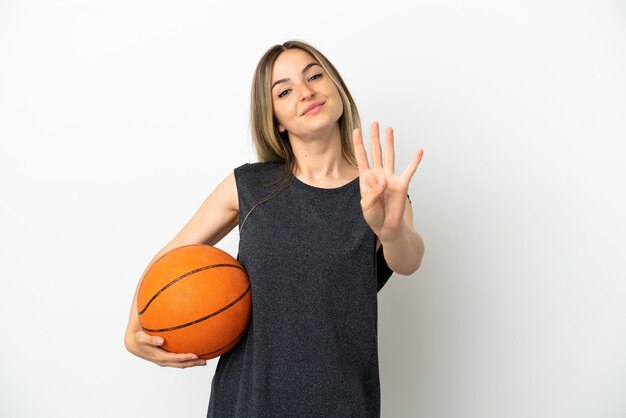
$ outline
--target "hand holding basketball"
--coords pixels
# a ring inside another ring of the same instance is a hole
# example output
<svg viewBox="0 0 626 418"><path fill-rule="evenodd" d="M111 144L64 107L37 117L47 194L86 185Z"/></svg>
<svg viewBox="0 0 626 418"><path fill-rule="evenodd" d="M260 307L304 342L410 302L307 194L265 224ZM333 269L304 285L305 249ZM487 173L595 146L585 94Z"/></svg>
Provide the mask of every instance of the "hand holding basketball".
<svg viewBox="0 0 626 418"><path fill-rule="evenodd" d="M197 355L191 353L185 354L177 354L168 352L159 347L164 343L163 338L149 335L143 331L138 331L127 337L126 347L134 354L139 357L164 367L186 368L196 366L202 366L206 365L206 359L198 359Z"/></svg>

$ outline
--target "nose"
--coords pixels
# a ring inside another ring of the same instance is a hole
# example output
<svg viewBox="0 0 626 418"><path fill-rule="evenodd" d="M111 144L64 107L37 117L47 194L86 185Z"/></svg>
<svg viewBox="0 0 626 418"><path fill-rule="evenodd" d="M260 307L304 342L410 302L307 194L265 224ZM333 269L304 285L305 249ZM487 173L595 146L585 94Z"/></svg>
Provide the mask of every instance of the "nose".
<svg viewBox="0 0 626 418"><path fill-rule="evenodd" d="M311 98L315 95L315 91L308 86L307 85L303 85L300 91L300 100L303 101Z"/></svg>

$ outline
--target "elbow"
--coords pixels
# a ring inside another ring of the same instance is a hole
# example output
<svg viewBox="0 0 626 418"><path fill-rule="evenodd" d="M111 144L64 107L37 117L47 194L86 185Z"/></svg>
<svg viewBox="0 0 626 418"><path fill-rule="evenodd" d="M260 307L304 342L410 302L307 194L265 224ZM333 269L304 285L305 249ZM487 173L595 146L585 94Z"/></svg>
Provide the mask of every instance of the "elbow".
<svg viewBox="0 0 626 418"><path fill-rule="evenodd" d="M421 257L418 261L418 262L414 267L411 272L410 275L414 274L420 267L421 265Z"/></svg>
<svg viewBox="0 0 626 418"><path fill-rule="evenodd" d="M402 275L409 276L415 273L420 267L422 262L424 251L423 242L418 252L417 256L413 261L412 263L406 266L404 267L406 268L400 269L397 273Z"/></svg>
<svg viewBox="0 0 626 418"><path fill-rule="evenodd" d="M421 264L421 255L414 260L409 263L404 263L401 265L393 266L389 266L394 273L405 276L410 276L416 272L419 268Z"/></svg>
<svg viewBox="0 0 626 418"><path fill-rule="evenodd" d="M393 269L394 273L395 273L406 276L410 276L416 272L419 268L421 264L422 263L417 263L416 265L406 266L402 267L404 268Z"/></svg>
<svg viewBox="0 0 626 418"><path fill-rule="evenodd" d="M131 338L128 333L127 331L124 336L124 345L127 351L131 353L132 353L131 344Z"/></svg>
<svg viewBox="0 0 626 418"><path fill-rule="evenodd" d="M415 273L420 267L422 263L422 261L424 254L425 249L423 239L418 235L419 240L418 243L418 248L416 262L414 266L414 268L411 274Z"/></svg>

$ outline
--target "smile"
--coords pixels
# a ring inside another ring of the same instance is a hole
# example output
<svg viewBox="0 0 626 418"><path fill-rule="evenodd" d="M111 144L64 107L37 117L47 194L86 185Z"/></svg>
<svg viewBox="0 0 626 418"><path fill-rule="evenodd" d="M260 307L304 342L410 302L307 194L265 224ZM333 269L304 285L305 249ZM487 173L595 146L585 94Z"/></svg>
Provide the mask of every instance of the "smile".
<svg viewBox="0 0 626 418"><path fill-rule="evenodd" d="M315 103L317 104L313 104L306 109L302 114L301 116L317 114L325 103Z"/></svg>

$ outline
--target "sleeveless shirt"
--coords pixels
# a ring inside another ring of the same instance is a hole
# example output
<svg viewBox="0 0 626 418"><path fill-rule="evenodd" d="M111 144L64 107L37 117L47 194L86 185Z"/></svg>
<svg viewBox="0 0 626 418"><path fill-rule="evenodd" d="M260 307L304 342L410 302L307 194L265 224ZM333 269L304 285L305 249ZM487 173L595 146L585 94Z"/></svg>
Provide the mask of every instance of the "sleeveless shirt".
<svg viewBox="0 0 626 418"><path fill-rule="evenodd" d="M337 188L327 189L310 186L294 177L288 187L271 199L256 205L272 194L284 168L284 162L243 164L234 170L239 204L239 252L237 258L247 272L251 285L252 317L247 332L234 348L220 357L212 381L207 417L380 417L380 391L377 338L377 293L392 274L382 255L382 247L376 252L376 237L361 214L359 178Z"/></svg>

